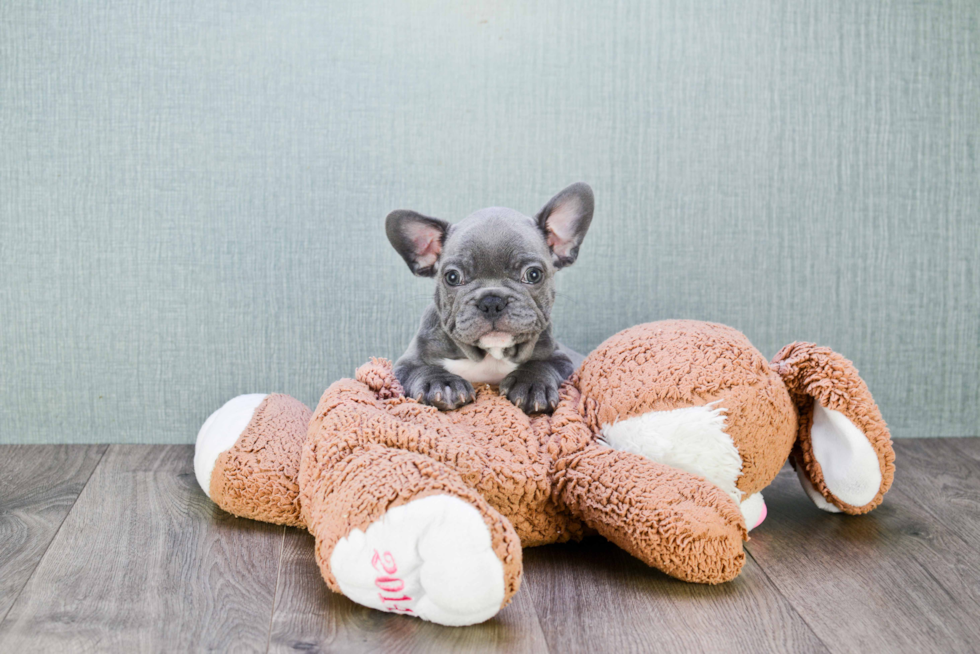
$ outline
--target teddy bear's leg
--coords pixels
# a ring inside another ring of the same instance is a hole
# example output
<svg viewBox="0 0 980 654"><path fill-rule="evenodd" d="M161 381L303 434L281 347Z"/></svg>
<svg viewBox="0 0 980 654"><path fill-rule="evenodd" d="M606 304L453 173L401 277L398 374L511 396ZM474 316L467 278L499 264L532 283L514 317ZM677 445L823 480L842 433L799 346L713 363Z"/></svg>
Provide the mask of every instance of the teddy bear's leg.
<svg viewBox="0 0 980 654"><path fill-rule="evenodd" d="M797 408L799 419L798 434L791 458L804 489L815 505L826 511L863 514L879 506L894 477L894 456L888 429L867 387L850 361L829 349L808 343L795 343L785 347L773 360L772 366L783 379Z"/></svg>
<svg viewBox="0 0 980 654"><path fill-rule="evenodd" d="M378 446L369 446L355 452L318 478L304 483L303 509L316 540L316 558L328 586L360 604L384 611L400 613L451 626L475 624L493 617L518 590L522 570L520 541L511 524L448 467L420 454Z"/></svg>
<svg viewBox="0 0 980 654"><path fill-rule="evenodd" d="M559 461L556 467L556 492L561 501L590 527L646 563L682 580L712 584L728 581L737 576L745 561L742 543L746 536L745 522L739 507L731 497L716 485L688 472L652 461L640 455L595 445Z"/></svg>
<svg viewBox="0 0 980 654"><path fill-rule="evenodd" d="M196 477L204 492L221 508L238 516L280 524L302 526L298 500L299 495L298 478L302 450L312 412L299 401L282 394L252 394L235 397L212 414L200 429L196 443L194 463Z"/></svg>

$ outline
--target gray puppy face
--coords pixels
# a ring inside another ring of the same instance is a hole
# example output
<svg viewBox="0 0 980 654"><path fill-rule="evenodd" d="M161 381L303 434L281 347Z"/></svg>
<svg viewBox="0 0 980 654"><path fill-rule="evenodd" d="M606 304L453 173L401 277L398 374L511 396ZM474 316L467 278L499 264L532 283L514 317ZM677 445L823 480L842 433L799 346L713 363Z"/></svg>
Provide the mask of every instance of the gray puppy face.
<svg viewBox="0 0 980 654"><path fill-rule="evenodd" d="M594 200L588 185L579 183L569 187L557 195L533 218L511 209L496 207L479 210L454 225L409 211L394 211L386 219L386 230L390 241L416 275L436 277L435 303L443 331L458 343L488 349L505 348L534 341L548 327L555 294L555 271L573 263L592 219Z"/></svg>
<svg viewBox="0 0 980 654"><path fill-rule="evenodd" d="M533 339L547 327L555 294L554 267L545 239L530 218L512 210L501 208L491 208L476 212L450 228L437 267L437 285L435 299L444 330L455 340L464 344L507 347Z"/></svg>

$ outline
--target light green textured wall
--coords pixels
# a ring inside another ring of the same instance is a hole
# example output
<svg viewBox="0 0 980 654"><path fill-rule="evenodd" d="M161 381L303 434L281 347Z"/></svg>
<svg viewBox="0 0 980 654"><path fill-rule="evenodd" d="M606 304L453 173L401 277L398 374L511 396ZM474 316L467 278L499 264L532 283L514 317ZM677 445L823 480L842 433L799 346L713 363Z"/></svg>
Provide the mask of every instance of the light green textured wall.
<svg viewBox="0 0 980 654"><path fill-rule="evenodd" d="M235 393L281 390L312 404L327 385L372 355L397 356L407 343L430 292L430 282L413 279L385 240L381 222L388 211L401 206L452 219L492 203L532 212L567 183L585 179L596 189L596 218L577 265L562 275L555 317L559 338L584 351L629 324L672 316L722 321L744 330L767 356L792 340L814 340L855 359L897 437L980 434L980 3L930 1L554 2L241 2L4 2L0 14L0 442L190 442L207 414Z"/></svg>

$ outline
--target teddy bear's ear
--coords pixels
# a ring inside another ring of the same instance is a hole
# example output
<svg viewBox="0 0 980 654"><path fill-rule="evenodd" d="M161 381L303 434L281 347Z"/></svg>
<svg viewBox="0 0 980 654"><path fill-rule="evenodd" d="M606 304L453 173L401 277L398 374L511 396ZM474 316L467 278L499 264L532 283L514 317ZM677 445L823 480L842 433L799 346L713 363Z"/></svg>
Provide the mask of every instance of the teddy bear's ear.
<svg viewBox="0 0 980 654"><path fill-rule="evenodd" d="M561 268L572 264L576 259L581 245L592 221L594 206L594 198L592 190L587 184L579 182L571 185L552 198L536 216L536 222L544 234L556 268Z"/></svg>
<svg viewBox="0 0 980 654"><path fill-rule="evenodd" d="M396 210L387 215L386 222L386 234L394 249L400 254L416 276L430 277L435 274L435 268L442 251L446 236L451 226L448 222L422 215L413 211L403 210Z"/></svg>
<svg viewBox="0 0 980 654"><path fill-rule="evenodd" d="M888 429L866 385L850 361L829 349L809 343L793 343L782 349L772 361L772 367L783 379L797 408L799 419L798 436L791 457L802 485L815 505L826 511L863 514L878 506L891 485L894 474L894 454Z"/></svg>

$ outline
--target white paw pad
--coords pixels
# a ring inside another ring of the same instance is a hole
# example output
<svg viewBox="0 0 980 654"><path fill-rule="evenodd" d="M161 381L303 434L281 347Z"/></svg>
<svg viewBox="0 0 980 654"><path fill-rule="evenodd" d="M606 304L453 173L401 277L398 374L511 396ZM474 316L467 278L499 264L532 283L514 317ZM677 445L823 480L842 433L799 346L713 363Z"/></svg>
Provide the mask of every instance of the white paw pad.
<svg viewBox="0 0 980 654"><path fill-rule="evenodd" d="M460 626L481 623L499 612L505 591L503 566L493 550L490 532L478 510L459 498L448 495L433 495L393 508L363 531L356 529L336 544L330 559L330 568L345 596L362 605L384 611L414 616L443 625Z"/></svg>
<svg viewBox="0 0 980 654"><path fill-rule="evenodd" d="M264 394L245 394L231 399L210 415L199 431L196 442L194 464L196 478L205 494L210 497L210 486L212 473L218 457L233 446L251 421L255 411L268 395Z"/></svg>

